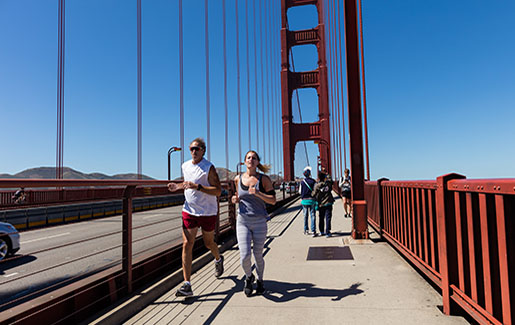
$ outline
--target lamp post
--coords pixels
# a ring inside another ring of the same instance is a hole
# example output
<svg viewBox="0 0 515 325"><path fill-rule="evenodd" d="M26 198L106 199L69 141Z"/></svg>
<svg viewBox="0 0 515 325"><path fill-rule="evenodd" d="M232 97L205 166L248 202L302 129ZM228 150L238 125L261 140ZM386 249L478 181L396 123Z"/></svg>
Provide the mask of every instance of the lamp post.
<svg viewBox="0 0 515 325"><path fill-rule="evenodd" d="M236 166L236 171L239 176L240 172L240 166L245 164L242 162L238 162Z"/></svg>
<svg viewBox="0 0 515 325"><path fill-rule="evenodd" d="M171 162L170 157L173 152L177 151L181 151L182 149L179 147L172 146L168 151L168 180L171 180Z"/></svg>

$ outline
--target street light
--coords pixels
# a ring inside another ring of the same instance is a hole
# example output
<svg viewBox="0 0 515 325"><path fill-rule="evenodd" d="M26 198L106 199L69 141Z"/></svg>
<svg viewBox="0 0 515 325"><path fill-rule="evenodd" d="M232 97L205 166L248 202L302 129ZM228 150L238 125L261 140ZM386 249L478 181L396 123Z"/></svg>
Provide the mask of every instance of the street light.
<svg viewBox="0 0 515 325"><path fill-rule="evenodd" d="M179 151L183 150L179 147L174 147L176 146L172 147L168 150L168 180L171 180L171 162L170 157L172 152Z"/></svg>
<svg viewBox="0 0 515 325"><path fill-rule="evenodd" d="M236 166L236 171L238 176L240 173L240 166L245 164L242 162L238 162Z"/></svg>

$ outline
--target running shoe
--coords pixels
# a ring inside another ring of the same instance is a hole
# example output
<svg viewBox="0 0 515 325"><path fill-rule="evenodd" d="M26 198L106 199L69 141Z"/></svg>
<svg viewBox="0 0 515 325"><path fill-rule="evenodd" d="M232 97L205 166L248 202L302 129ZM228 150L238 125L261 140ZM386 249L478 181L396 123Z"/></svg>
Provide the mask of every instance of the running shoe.
<svg viewBox="0 0 515 325"><path fill-rule="evenodd" d="M223 273L224 271L224 264L223 266L224 259L223 255L220 255L220 260L219 262L215 261L215 275L218 279Z"/></svg>
<svg viewBox="0 0 515 325"><path fill-rule="evenodd" d="M184 283L178 290L176 293L176 296L179 297L188 297L193 296L193 292L191 288L191 285L187 283Z"/></svg>
<svg viewBox="0 0 515 325"><path fill-rule="evenodd" d="M264 293L265 291L264 284L263 280L257 280L256 283L257 284L256 289L256 294L260 294L260 295Z"/></svg>
<svg viewBox="0 0 515 325"><path fill-rule="evenodd" d="M246 277L245 282L244 288L244 292L247 297L249 297L252 295L253 287L253 283L255 279L254 275L252 273L250 277Z"/></svg>

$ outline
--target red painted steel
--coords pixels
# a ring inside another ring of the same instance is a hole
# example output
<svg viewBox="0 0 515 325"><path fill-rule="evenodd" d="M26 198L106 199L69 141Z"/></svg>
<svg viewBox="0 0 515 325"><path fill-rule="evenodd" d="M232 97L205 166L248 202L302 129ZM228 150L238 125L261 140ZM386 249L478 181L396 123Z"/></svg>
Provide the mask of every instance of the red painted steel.
<svg viewBox="0 0 515 325"><path fill-rule="evenodd" d="M283 138L283 153L284 179L288 181L295 179L294 166L295 144L300 141L318 141L321 165L331 174L330 127L328 97L328 88L326 58L324 17L322 11L322 0L312 1L303 1L281 0L281 19L282 23L281 34L281 91ZM319 97L319 121L307 124L301 124L293 123L292 106L292 94L294 89L307 87L315 88ZM303 31L289 32L287 21L287 11L290 7L303 5L313 4L317 7L319 24L316 28ZM318 67L315 71L297 72L290 72L289 52L292 47L301 44L316 44L318 53Z"/></svg>
<svg viewBox="0 0 515 325"><path fill-rule="evenodd" d="M380 183L367 182L367 199L372 202L377 191L373 187L381 187L383 201L368 210L371 225L376 226L378 218L384 218L383 237L442 289L442 296L445 314L452 313L458 305L480 323L511 324L513 319L513 297L515 290L515 280L509 276L515 274L515 248L513 212L515 208L515 179L487 180L466 180L462 175L449 174L438 177L436 181L385 181ZM422 238L415 232L423 232ZM382 209L383 215L378 214Z"/></svg>
<svg viewBox="0 0 515 325"><path fill-rule="evenodd" d="M500 285L501 289L502 308L503 320L504 324L510 324L512 321L512 307L515 303L512 304L511 300L513 295L510 294L510 280L509 275L510 275L508 255L509 254L506 223L505 219L509 216L506 212L505 209L505 201L503 195L495 195L496 224L498 235L497 242L499 250ZM513 258L510 262L513 263Z"/></svg>
<svg viewBox="0 0 515 325"><path fill-rule="evenodd" d="M357 26L357 7L356 0L345 0L345 35L347 67L348 107L350 143L350 166L352 181L353 223L352 234L353 238L368 238L368 234L366 214L366 204L364 190L363 136L362 125L360 80L359 63L358 37Z"/></svg>

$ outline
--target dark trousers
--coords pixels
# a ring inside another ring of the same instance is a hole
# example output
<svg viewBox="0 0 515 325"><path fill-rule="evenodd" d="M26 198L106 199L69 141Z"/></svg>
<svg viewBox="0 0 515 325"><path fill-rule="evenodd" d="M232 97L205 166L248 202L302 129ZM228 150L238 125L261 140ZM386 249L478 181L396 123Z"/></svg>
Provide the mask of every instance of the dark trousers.
<svg viewBox="0 0 515 325"><path fill-rule="evenodd" d="M328 205L328 206L319 207L319 228L321 233L324 234L329 234L331 231L332 208L332 205Z"/></svg>

